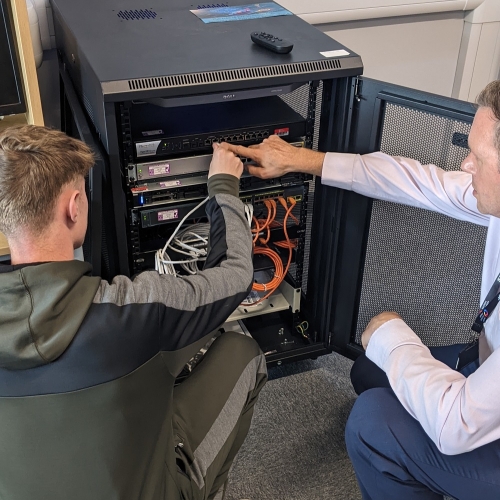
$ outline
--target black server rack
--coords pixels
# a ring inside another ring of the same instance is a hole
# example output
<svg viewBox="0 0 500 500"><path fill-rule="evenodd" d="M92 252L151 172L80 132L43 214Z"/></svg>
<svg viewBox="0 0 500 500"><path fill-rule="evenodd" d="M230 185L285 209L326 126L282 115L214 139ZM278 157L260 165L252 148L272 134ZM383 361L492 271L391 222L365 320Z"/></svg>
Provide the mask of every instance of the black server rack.
<svg viewBox="0 0 500 500"><path fill-rule="evenodd" d="M212 141L251 145L274 133L297 146L329 151L363 153L378 150L426 159L446 168L457 168L474 111L471 105L361 78L361 58L295 16L290 16L205 25L189 11L194 6L181 0L163 6L154 1L148 9L156 15L142 16L135 1L115 7L113 2L82 4L76 0L53 0L64 109L68 109L67 95L77 95L103 152L101 205L102 215L101 274L108 279L117 274L131 275L155 267L155 256L188 213L183 229L204 221L203 205ZM264 181L244 174L240 183L240 198L252 207L257 223L273 217L261 245L272 250L288 273L278 289L264 301L265 292L252 292L247 301L236 310L223 328L239 329L257 339L270 365L321 355L335 350L353 358L360 353L360 331L383 302L387 309L405 309L407 301L413 304L406 313L417 320L411 326L425 337L428 328L411 309L421 305L412 295L398 293L399 286L408 283L412 289L429 285L423 272L417 282L408 278L407 259L403 258L393 274L400 277L400 282L387 281L387 249L399 243L405 256L412 253L406 233L398 236L391 226L396 220L393 207L379 206L366 197L321 185L320 180L299 173ZM275 54L251 43L250 33L256 30L277 33L296 44L291 54ZM446 256L435 243L442 244L438 229L425 240L430 244L414 260L418 267L422 262L438 262L429 272L431 278ZM254 261L256 281L263 284L273 279L277 262L255 250ZM454 298L453 308L462 303L464 312L476 307L476 284L470 281L471 296ZM443 339L447 332L459 331L465 314L454 323L438 324ZM474 248L467 264L480 262L480 249ZM433 294L427 292L425 306L434 310ZM413 149L403 149L411 130ZM434 149L439 158L425 156L425 150ZM419 212L412 215L422 222L427 216ZM98 245L93 241L94 261ZM408 130L396 123L406 121ZM401 223L408 216L403 208ZM432 135L432 146L425 142Z"/></svg>

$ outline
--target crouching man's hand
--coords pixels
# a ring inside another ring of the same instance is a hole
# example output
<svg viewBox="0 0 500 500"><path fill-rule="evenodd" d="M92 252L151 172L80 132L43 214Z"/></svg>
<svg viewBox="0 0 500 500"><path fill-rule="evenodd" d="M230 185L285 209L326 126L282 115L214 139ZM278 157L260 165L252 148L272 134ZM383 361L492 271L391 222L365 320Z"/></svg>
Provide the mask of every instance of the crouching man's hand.
<svg viewBox="0 0 500 500"><path fill-rule="evenodd" d="M221 174L231 174L239 179L243 172L243 165L240 159L232 152L223 148L217 143L213 143L213 155L209 170L208 177L209 179L212 175Z"/></svg>
<svg viewBox="0 0 500 500"><path fill-rule="evenodd" d="M362 346L366 350L371 337L376 330L384 324L389 321L393 319L402 319L398 313L394 312L390 312L386 311L379 314L371 319L363 333L361 339Z"/></svg>

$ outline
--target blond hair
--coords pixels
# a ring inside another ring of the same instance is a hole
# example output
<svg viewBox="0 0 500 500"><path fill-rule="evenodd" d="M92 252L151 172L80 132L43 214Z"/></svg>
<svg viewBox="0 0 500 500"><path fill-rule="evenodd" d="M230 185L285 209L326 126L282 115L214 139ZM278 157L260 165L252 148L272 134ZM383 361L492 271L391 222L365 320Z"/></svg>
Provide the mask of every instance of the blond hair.
<svg viewBox="0 0 500 500"><path fill-rule="evenodd" d="M15 234L18 229L26 229L33 234L41 234L52 221L57 200L64 186L86 176L94 163L94 156L89 147L79 140L74 139L59 131L39 126L26 125L6 129L0 133L0 230L8 237Z"/></svg>

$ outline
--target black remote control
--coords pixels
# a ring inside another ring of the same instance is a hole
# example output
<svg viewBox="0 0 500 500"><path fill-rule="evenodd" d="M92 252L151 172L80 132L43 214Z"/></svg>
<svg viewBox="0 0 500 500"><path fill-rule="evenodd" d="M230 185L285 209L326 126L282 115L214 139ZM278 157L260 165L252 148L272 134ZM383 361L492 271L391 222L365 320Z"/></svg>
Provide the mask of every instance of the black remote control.
<svg viewBox="0 0 500 500"><path fill-rule="evenodd" d="M293 43L282 39L273 35L262 32L251 32L251 38L254 43L263 47L276 53L282 54L286 54L290 52L293 48Z"/></svg>

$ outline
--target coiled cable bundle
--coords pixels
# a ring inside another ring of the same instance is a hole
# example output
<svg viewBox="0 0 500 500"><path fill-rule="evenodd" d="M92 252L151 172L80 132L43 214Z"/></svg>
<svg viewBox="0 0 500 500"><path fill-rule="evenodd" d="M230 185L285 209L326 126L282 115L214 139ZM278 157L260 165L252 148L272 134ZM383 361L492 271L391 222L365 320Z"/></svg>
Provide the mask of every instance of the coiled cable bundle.
<svg viewBox="0 0 500 500"><path fill-rule="evenodd" d="M197 270L197 262L206 258L208 242L209 224L199 224L197 229L193 231L193 226L189 226L175 238L186 219L208 201L208 196L187 214L180 222L162 249L158 250L155 255L155 269L161 274L178 275L174 265L178 264L190 274L196 274ZM171 260L167 252L168 247L179 253L187 256L190 258L175 261ZM207 226L206 228L201 226Z"/></svg>

